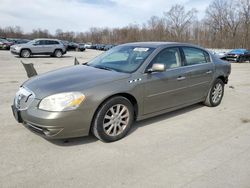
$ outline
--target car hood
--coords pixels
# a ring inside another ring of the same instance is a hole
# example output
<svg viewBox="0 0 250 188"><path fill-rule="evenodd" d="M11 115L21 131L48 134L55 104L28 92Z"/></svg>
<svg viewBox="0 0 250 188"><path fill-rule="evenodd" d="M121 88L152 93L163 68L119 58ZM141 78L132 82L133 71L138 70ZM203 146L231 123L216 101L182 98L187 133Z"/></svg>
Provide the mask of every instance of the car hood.
<svg viewBox="0 0 250 188"><path fill-rule="evenodd" d="M83 91L89 88L94 87L105 84L105 83L127 78L130 77L130 74L123 73L112 71L100 69L88 66L82 65L76 65L78 66L73 66L60 69L43 74L34 77L26 81L22 86L27 88L32 91L35 95L37 99L41 99L47 96L54 94L63 92L78 91Z"/></svg>

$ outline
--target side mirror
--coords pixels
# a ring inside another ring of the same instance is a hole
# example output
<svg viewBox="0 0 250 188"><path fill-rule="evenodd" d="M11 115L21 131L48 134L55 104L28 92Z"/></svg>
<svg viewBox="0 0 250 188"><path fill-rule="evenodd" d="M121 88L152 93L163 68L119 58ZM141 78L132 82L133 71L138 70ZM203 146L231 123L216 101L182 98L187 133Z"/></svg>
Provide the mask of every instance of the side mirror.
<svg viewBox="0 0 250 188"><path fill-rule="evenodd" d="M152 69L151 67L147 72L149 73L156 72L164 72L166 69L165 64L156 63L152 65Z"/></svg>

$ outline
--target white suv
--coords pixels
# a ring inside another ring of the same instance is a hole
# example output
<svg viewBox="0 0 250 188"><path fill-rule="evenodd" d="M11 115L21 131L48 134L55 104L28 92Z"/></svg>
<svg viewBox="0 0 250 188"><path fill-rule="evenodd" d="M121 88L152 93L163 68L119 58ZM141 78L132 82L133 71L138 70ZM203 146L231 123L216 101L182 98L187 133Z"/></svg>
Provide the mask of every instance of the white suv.
<svg viewBox="0 0 250 188"><path fill-rule="evenodd" d="M62 57L62 55L66 53L66 49L64 45L62 44L60 40L54 39L36 39L24 44L13 45L10 49L11 53L19 55L21 57L27 58L31 56L32 55L50 55L56 57Z"/></svg>

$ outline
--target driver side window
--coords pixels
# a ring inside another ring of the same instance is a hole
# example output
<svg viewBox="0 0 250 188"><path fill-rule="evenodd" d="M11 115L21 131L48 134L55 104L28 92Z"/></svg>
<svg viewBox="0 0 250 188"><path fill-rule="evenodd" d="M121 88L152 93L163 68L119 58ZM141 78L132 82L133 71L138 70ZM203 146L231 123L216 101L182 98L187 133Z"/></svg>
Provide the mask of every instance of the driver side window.
<svg viewBox="0 0 250 188"><path fill-rule="evenodd" d="M165 66L167 70L168 69L179 67L181 66L181 57L180 52L178 48L165 48L167 49L163 49L153 60L150 64L150 68L153 64L157 63L166 65Z"/></svg>
<svg viewBox="0 0 250 188"><path fill-rule="evenodd" d="M45 45L45 41L43 40L39 40L34 43L37 45Z"/></svg>

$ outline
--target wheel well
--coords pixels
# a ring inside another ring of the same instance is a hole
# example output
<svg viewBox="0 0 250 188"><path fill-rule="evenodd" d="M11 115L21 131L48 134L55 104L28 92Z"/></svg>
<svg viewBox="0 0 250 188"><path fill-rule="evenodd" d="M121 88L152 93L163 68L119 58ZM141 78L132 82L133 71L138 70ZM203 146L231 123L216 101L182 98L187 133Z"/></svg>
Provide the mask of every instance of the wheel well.
<svg viewBox="0 0 250 188"><path fill-rule="evenodd" d="M29 53L32 53L30 49L28 48L24 48L20 50L20 54L23 50L27 50L31 52Z"/></svg>
<svg viewBox="0 0 250 188"><path fill-rule="evenodd" d="M112 98L117 96L121 96L124 97L130 101L133 106L134 112L134 118L135 120L138 114L138 104L136 99L133 95L126 93L117 93L119 94L115 94L111 96L110 96L103 101L97 108L92 118L90 132L91 132L92 127L94 119L95 118L98 111L101 106L107 101Z"/></svg>
<svg viewBox="0 0 250 188"><path fill-rule="evenodd" d="M121 93L114 96L122 96L126 98L130 101L133 106L134 110L134 114L135 120L138 114L138 105L137 101L134 96L130 95L132 94L125 93Z"/></svg>
<svg viewBox="0 0 250 188"><path fill-rule="evenodd" d="M62 49L57 48L57 49L54 50L54 54L56 50L60 50L62 53Z"/></svg>
<svg viewBox="0 0 250 188"><path fill-rule="evenodd" d="M221 79L223 82L223 83L227 84L228 80L228 77L220 76L218 77L217 78L217 79Z"/></svg>
<svg viewBox="0 0 250 188"><path fill-rule="evenodd" d="M98 110L101 105L110 99L117 96L120 96L124 97L130 101L133 106L134 110L134 115L135 115L134 117L136 118L138 114L138 105L137 101L133 95L126 93L117 93L119 94L115 94L111 96L110 96L103 101L98 107L96 111Z"/></svg>

